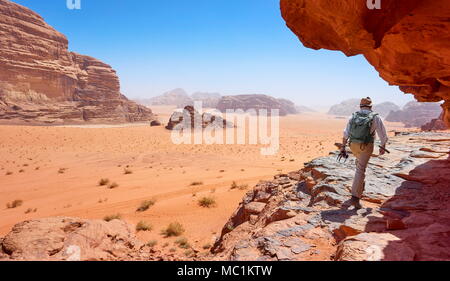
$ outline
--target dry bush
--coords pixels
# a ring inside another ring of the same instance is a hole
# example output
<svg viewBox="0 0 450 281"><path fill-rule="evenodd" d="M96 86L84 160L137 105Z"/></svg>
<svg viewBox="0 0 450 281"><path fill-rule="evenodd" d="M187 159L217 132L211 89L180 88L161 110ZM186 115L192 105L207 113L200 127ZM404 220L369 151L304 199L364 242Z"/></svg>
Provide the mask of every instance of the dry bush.
<svg viewBox="0 0 450 281"><path fill-rule="evenodd" d="M156 203L156 200L152 199L153 200L149 200L143 201L137 209L136 211L138 212L142 212L146 211L152 206Z"/></svg>
<svg viewBox="0 0 450 281"><path fill-rule="evenodd" d="M116 219L119 220L122 218L121 214L114 214L112 215L108 215L103 218L104 221L109 222Z"/></svg>
<svg viewBox="0 0 450 281"><path fill-rule="evenodd" d="M203 182L201 181L195 181L193 182L189 185L194 186L203 185Z"/></svg>
<svg viewBox="0 0 450 281"><path fill-rule="evenodd" d="M151 231L153 229L152 225L145 221L139 221L137 225L136 226L136 231Z"/></svg>
<svg viewBox="0 0 450 281"><path fill-rule="evenodd" d="M99 186L107 186L105 185L109 184L110 180L107 178L103 178L99 181L98 185L99 183Z"/></svg>
<svg viewBox="0 0 450 281"><path fill-rule="evenodd" d="M170 223L167 228L163 230L161 234L167 237L179 236L185 232L185 230L183 226L178 222L172 222L174 223Z"/></svg>
<svg viewBox="0 0 450 281"><path fill-rule="evenodd" d="M114 189L118 187L119 185L116 183L114 182L108 185L109 190L110 189Z"/></svg>
<svg viewBox="0 0 450 281"><path fill-rule="evenodd" d="M9 203L6 204L8 205L6 205L8 209L11 209L19 207L23 204L23 200L22 200L17 199Z"/></svg>
<svg viewBox="0 0 450 281"><path fill-rule="evenodd" d="M198 203L200 207L210 208L216 206L216 200L212 197L204 197L200 199L199 199Z"/></svg>
<svg viewBox="0 0 450 281"><path fill-rule="evenodd" d="M176 243L180 248L185 249L189 249L191 246L188 241L187 238L183 237L180 238L175 241L175 245Z"/></svg>

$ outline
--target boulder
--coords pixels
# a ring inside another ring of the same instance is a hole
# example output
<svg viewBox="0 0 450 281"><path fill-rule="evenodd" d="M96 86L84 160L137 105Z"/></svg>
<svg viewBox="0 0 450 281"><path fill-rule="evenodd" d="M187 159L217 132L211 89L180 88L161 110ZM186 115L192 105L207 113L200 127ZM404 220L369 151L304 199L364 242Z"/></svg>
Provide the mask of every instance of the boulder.
<svg viewBox="0 0 450 281"><path fill-rule="evenodd" d="M119 220L115 220L108 222L97 220L88 220L65 217L40 219L22 222L14 226L11 232L5 237L1 243L1 248L5 255L5 259L34 261L51 260L65 261L76 260L86 261L115 260L130 260L138 257L138 253L143 244L135 237L133 228L123 221Z"/></svg>

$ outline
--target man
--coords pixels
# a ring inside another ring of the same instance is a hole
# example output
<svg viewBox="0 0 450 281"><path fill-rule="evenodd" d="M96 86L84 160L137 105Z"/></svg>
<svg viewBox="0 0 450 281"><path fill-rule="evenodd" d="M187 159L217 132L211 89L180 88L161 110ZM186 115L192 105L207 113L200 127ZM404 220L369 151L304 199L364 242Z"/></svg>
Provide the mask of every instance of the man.
<svg viewBox="0 0 450 281"><path fill-rule="evenodd" d="M356 209L362 208L360 201L365 185L365 173L367 165L374 150L375 132L379 137L381 144L379 155L385 154L385 149L388 139L385 127L381 119L378 114L372 111L372 102L370 97L361 99L360 108L361 110L353 114L348 123L344 132L343 145L340 151L344 152L348 141L351 150L356 159L356 171L352 187L352 198L349 205L353 205Z"/></svg>

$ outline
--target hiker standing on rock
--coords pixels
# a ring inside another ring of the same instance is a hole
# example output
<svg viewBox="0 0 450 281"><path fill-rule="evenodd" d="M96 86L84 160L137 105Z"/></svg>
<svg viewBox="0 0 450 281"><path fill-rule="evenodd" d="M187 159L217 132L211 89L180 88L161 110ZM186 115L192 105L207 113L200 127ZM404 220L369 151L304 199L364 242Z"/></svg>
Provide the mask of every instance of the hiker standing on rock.
<svg viewBox="0 0 450 281"><path fill-rule="evenodd" d="M365 174L367 165L374 150L375 131L381 142L379 155L383 155L387 151L385 147L387 143L388 139L385 127L382 120L378 114L372 111L372 102L369 96L362 99L360 103L360 111L354 113L350 119L344 132L343 145L340 152L345 154L347 141L353 154L356 158L356 171L352 187L352 197L349 203L357 209L362 208L360 202L365 186Z"/></svg>

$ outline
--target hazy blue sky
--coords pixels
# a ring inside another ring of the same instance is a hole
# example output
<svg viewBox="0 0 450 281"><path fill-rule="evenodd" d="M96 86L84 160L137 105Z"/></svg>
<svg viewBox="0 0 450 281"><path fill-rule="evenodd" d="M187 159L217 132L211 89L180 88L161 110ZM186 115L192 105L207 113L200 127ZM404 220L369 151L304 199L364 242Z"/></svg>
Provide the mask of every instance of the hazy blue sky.
<svg viewBox="0 0 450 281"><path fill-rule="evenodd" d="M402 104L412 100L412 96L402 94L397 87L390 87L366 61L362 56L347 58L339 52L307 50L286 26L280 14L279 0L81 0L82 10L70 10L66 8L66 0L14 0L18 3L28 7L42 15L47 22L69 38L70 50L95 57L109 64L116 69L121 80L122 92L129 97L151 97L171 89L181 87L191 93L197 91L219 92L223 94L248 94L259 93L288 98L299 104L314 106L319 105L330 105L348 98L364 96L371 96L376 102L391 101Z"/></svg>

